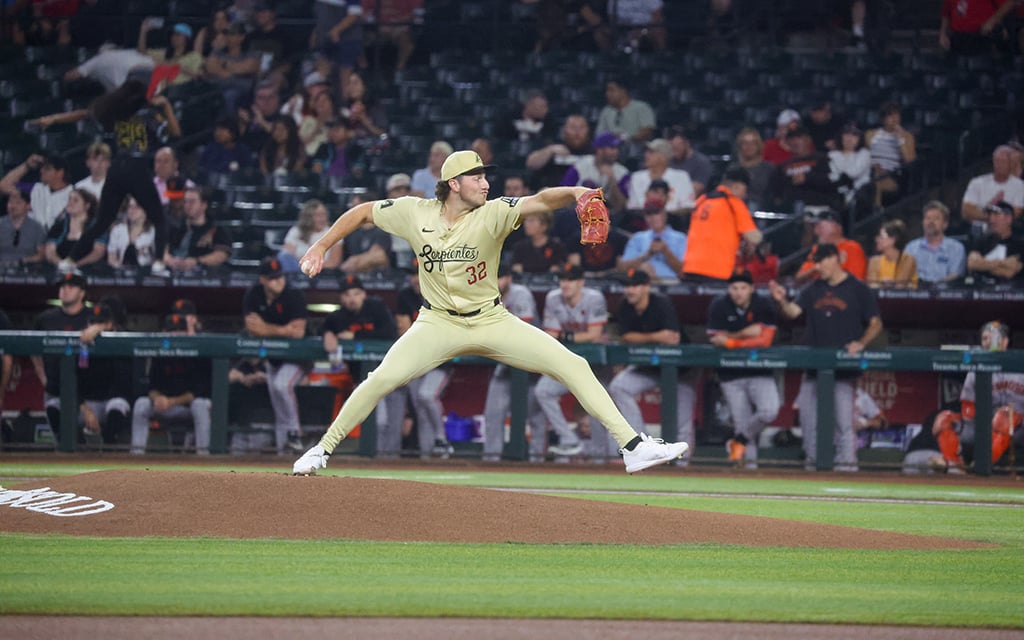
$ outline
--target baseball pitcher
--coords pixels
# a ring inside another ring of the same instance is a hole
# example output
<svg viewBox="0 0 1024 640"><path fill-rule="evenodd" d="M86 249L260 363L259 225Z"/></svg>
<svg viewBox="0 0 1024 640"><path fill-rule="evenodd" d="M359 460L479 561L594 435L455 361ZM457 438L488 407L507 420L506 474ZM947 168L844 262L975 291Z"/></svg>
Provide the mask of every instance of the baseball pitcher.
<svg viewBox="0 0 1024 640"><path fill-rule="evenodd" d="M377 368L355 389L319 443L310 449L292 466L295 474L309 474L325 467L329 456L349 431L368 415L380 398L401 385L458 356L480 355L520 369L551 376L573 392L587 411L602 421L621 447L627 472L631 473L676 459L688 450L687 443L669 443L638 434L618 410L583 358L572 353L551 335L518 319L502 306L496 280L501 248L506 236L521 225L524 218L577 203L582 242L602 242L607 238L608 216L600 190L577 187L553 187L528 197L487 200L489 189L485 166L476 152L466 150L453 153L445 160L433 199L406 197L361 203L345 212L321 239L312 245L299 264L309 278L321 272L325 251L367 222L409 241L418 259L423 308L411 327L392 346Z"/></svg>

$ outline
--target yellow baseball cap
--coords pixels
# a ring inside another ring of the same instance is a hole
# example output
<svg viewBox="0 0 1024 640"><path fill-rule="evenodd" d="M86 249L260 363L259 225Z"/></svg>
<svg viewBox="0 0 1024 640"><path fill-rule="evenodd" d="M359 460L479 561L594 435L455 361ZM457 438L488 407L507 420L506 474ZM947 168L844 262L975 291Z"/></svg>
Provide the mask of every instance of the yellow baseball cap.
<svg viewBox="0 0 1024 640"><path fill-rule="evenodd" d="M484 165L480 157L475 151L469 150L464 150L455 152L449 155L444 162L441 169L441 180L445 181L472 172L480 170L488 170L496 167L493 165Z"/></svg>

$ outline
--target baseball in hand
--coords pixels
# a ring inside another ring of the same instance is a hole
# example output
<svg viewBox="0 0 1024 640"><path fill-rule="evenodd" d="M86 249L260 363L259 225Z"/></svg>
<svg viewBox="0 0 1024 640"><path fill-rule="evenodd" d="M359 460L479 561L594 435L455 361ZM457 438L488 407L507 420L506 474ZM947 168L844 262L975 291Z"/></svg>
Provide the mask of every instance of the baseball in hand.
<svg viewBox="0 0 1024 640"><path fill-rule="evenodd" d="M307 260L303 260L300 265L300 270L301 268L302 273L308 277L312 277L313 266L311 262Z"/></svg>

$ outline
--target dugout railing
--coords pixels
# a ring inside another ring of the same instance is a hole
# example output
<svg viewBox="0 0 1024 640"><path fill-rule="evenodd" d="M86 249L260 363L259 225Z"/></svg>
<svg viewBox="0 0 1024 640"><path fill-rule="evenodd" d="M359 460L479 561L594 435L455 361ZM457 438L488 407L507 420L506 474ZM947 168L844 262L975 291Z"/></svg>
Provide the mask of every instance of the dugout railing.
<svg viewBox="0 0 1024 640"><path fill-rule="evenodd" d="M853 356L841 350L790 346L743 350L725 350L706 345L663 346L659 345L590 344L569 346L593 365L633 364L660 367L662 400L660 411L662 435L667 441L677 438L676 394L670 391L677 385L680 368L740 368L753 370L814 369L818 371L818 428L816 463L818 470L832 470L834 451L834 383L837 370L925 371L976 375L976 434L974 471L979 475L991 475L992 373L1024 372L1024 359L1019 351L988 352L907 347L865 351ZM154 333L114 333L101 335L89 349L90 357L199 357L211 359L212 387L212 410L211 453L226 454L228 442L228 373L230 359L245 357L314 361L327 359L320 338L288 339L264 339L222 334L188 336ZM61 375L61 416L59 450L72 453L76 448L77 409L76 366L81 346L77 332L0 331L0 355L59 357ZM528 458L525 429L527 382L526 371L512 370L511 434L503 455L515 461ZM390 346L390 340L341 341L346 361L378 362ZM373 414L363 422L357 453L371 457L376 454L375 422ZM483 358L456 358L455 364L478 364L490 361Z"/></svg>

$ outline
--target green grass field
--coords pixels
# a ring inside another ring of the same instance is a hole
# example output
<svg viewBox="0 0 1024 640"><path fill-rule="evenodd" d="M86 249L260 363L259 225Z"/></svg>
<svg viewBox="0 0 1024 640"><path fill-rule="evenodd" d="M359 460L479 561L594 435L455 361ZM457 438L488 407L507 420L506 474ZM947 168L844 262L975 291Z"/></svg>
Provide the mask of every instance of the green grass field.
<svg viewBox="0 0 1024 640"><path fill-rule="evenodd" d="M761 516L993 542L998 548L957 552L863 551L746 547L705 544L656 547L577 545L379 543L343 540L303 541L142 538L126 539L0 534L0 614L402 616L530 617L818 622L1024 628L1024 490L967 478L961 485L868 482L809 476L806 481L690 475L554 474L453 470L332 470L338 474L478 486L530 488L572 497ZM0 464L0 478L64 475L99 468L68 465Z"/></svg>

